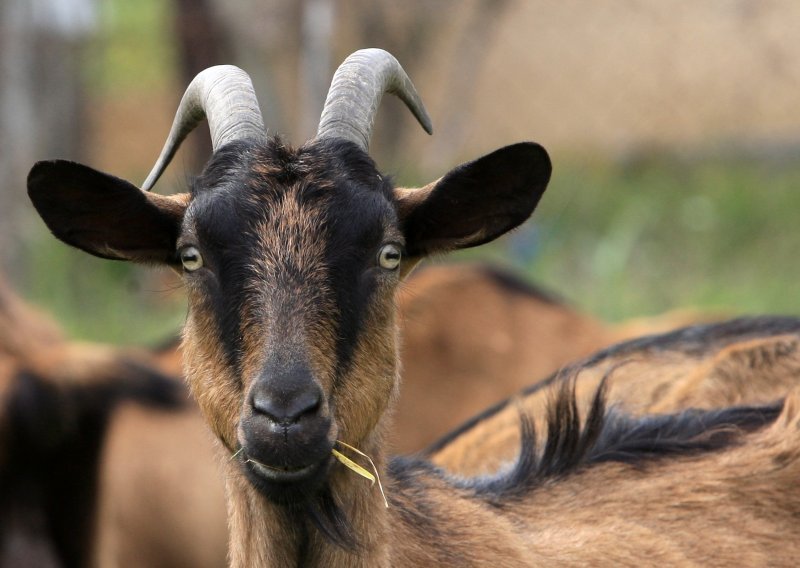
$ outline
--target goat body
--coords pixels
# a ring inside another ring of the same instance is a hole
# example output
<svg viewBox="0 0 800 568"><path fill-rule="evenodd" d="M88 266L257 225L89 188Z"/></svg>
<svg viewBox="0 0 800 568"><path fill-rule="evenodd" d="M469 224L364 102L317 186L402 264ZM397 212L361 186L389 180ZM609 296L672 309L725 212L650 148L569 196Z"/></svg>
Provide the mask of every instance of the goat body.
<svg viewBox="0 0 800 568"><path fill-rule="evenodd" d="M398 401L389 441L394 450L402 454L419 451L490 405L496 404L564 366L622 340L722 319L722 314L686 311L665 313L658 317L633 320L612 326L579 312L551 293L531 285L508 272L481 265L445 265L418 268L398 292L398 317L401 333L402 391ZM618 389L612 388L612 401Z"/></svg>
<svg viewBox="0 0 800 568"><path fill-rule="evenodd" d="M213 453L210 437L179 380L170 374L174 366L141 350L67 341L56 324L27 305L0 278L0 516L0 568L91 566L112 566L162 568L218 566L225 561L227 536L221 478L215 468L203 464L186 484L184 469L205 455L209 461ZM192 516L186 512L186 503L171 501L191 492L198 507L204 506L210 514ZM199 535L202 545L192 542ZM191 537L180 540L188 532Z"/></svg>
<svg viewBox="0 0 800 568"><path fill-rule="evenodd" d="M3 392L0 437L0 566L87 566L91 558L91 544L96 530L95 520L98 486L98 469L106 427L115 407L128 400L153 409L178 409L183 402L179 395L183 390L178 383L157 371L132 359L120 359L114 367L89 366L86 373L71 376L81 382L65 384L39 374L13 360L2 366Z"/></svg>
<svg viewBox="0 0 800 568"><path fill-rule="evenodd" d="M213 442L194 404L159 406L147 401L125 400L122 387L120 397L93 433L79 429L68 435L65 454L72 457L61 468L52 451L30 436L2 453L5 464L23 464L41 447L37 463L48 463L47 468L28 476L26 493L4 502L18 512L0 512L7 520L5 534L17 543L18 554L0 553L2 567L69 565L74 557L61 544L69 541L84 565L90 557L93 565L132 568L218 567L227 552L227 532L221 475L215 463ZM401 290L397 305L403 334L404 386L391 438L413 449L456 420L489 401L513 392L526 376L538 376L612 339L617 332L571 309L559 301L498 270L475 265L443 265L415 271ZM49 433L38 430L40 436L53 436L53 429L66 427L73 419L60 408L68 404L75 413L90 415L97 403L75 391L89 392L103 382L123 383L127 380L121 360L134 357L144 369L152 366L169 375L181 375L181 353L176 341L151 352L68 342L56 324L24 303L0 279L0 346L5 401L12 406L30 376L20 372L36 373L39 395L29 398L30 415L51 426ZM493 445L475 441L473 431L448 442L430 458L453 473L469 473L476 465L486 468L514 458L520 425L515 415L502 424L509 434L505 444ZM40 496L60 477L60 491L72 495L93 495L84 506L56 515L41 502ZM27 417L19 415L10 423L7 409L0 412L3 436L23 428ZM76 446L98 436L102 447L91 456L74 451ZM68 483L64 468L70 469L81 454L85 473ZM56 527L95 527L82 535L60 536ZM527 407L533 416L544 413L544 405ZM631 390L612 388L625 402ZM452 458L460 445L464 450L458 462ZM13 484L5 483L8 491L18 491ZM518 361L531 365L527 373ZM430 405L430 415L419 411ZM575 385L582 392L582 377ZM447 421L440 409L447 407Z"/></svg>
<svg viewBox="0 0 800 568"><path fill-rule="evenodd" d="M565 367L544 380L487 410L429 447L425 452L436 465L463 475L479 475L495 472L504 464L516 458L520 442L519 414L521 410L533 417L540 432L544 431L546 410L553 397L553 389L566 379L574 378L579 407L586 410L603 378L609 377L609 400L619 409L634 415L663 414L692 409L720 409L728 406L766 404L782 399L793 389L800 386L800 319L789 317L756 317L688 327L664 334L654 335L617 344Z"/></svg>

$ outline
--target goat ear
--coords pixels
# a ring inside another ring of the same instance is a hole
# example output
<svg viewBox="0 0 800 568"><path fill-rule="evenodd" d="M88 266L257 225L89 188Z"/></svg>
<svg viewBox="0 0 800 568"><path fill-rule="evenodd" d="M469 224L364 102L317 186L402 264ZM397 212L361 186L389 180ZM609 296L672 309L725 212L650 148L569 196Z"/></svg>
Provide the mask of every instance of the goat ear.
<svg viewBox="0 0 800 568"><path fill-rule="evenodd" d="M175 264L175 244L188 200L188 194L165 196L145 192L126 181L74 162L55 160L36 163L29 173L27 182L28 194L35 208L54 235L65 243L102 258Z"/></svg>
<svg viewBox="0 0 800 568"><path fill-rule="evenodd" d="M526 142L504 147L478 159L458 166L440 179L424 187L416 189L399 188L395 190L395 198L403 232L405 236L407 254L413 258L437 252L476 246L493 240L524 222L533 212L550 179L551 163L547 152L538 143Z"/></svg>

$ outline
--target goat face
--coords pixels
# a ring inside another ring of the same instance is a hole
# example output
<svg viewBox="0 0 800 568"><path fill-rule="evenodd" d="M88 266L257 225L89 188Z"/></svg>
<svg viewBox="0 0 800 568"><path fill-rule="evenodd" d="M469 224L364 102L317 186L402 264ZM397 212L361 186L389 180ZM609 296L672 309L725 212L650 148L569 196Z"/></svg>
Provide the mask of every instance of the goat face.
<svg viewBox="0 0 800 568"><path fill-rule="evenodd" d="M512 145L457 168L435 182L418 189L396 188L377 171L360 137L339 126L294 151L277 140L253 136L249 125L244 137L215 143L215 154L189 193L170 197L146 193L127 182L74 163L59 161L37 163L28 178L29 196L51 230L65 242L101 257L182 265L190 306L184 337L185 362L191 387L215 433L238 458L252 483L275 502L306 499L326 479L333 444L337 439L356 446L371 448L381 436L381 419L396 389L396 345L393 301L398 280L421 258L429 253L478 245L491 240L521 223L532 213L550 177L550 161L543 147L530 142ZM342 117L327 120L340 126ZM229 133L228 125L215 131Z"/></svg>
<svg viewBox="0 0 800 568"><path fill-rule="evenodd" d="M217 432L231 449L241 447L244 466L251 479L271 496L290 497L289 485L303 495L324 475L336 438L358 443L374 428L396 385L393 352L393 291L399 279L399 265L388 257L405 245L391 197L392 186L380 176L368 156L348 142L317 141L295 151L275 140L259 145L235 143L219 151L195 185L176 242L176 254L191 257L184 270L190 305L185 348L194 390ZM219 396L230 403L218 404Z"/></svg>

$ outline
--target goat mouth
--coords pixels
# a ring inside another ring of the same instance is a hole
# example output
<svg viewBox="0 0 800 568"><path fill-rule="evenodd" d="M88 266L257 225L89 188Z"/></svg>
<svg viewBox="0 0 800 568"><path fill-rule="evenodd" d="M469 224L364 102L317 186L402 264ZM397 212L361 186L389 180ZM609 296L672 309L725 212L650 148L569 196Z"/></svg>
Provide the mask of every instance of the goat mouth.
<svg viewBox="0 0 800 568"><path fill-rule="evenodd" d="M320 463L297 467L287 466L278 466L268 465L248 457L244 457L244 462L250 471L266 481L282 483L290 483L307 480L314 474L321 465Z"/></svg>
<svg viewBox="0 0 800 568"><path fill-rule="evenodd" d="M256 473L269 481L276 481L284 483L295 481L300 481L309 477L320 464L314 464L297 467L268 465L247 457L244 462Z"/></svg>

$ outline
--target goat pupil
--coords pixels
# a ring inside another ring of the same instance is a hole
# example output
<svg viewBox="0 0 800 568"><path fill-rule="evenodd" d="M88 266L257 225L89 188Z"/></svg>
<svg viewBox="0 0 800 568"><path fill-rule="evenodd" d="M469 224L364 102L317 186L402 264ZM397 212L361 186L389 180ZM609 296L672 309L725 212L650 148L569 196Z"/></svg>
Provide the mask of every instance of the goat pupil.
<svg viewBox="0 0 800 568"><path fill-rule="evenodd" d="M201 266L202 266L202 260L198 250L194 247L188 247L181 251L180 255L182 264L186 270L195 270Z"/></svg>
<svg viewBox="0 0 800 568"><path fill-rule="evenodd" d="M389 269L394 269L400 264L401 254L399 248L393 245L386 245L381 250L379 257L379 262L382 267Z"/></svg>

